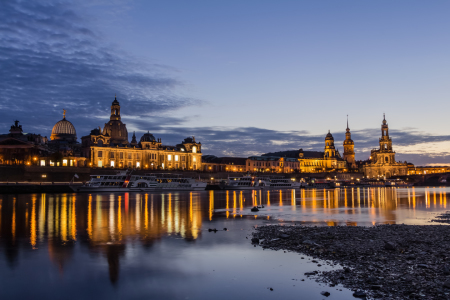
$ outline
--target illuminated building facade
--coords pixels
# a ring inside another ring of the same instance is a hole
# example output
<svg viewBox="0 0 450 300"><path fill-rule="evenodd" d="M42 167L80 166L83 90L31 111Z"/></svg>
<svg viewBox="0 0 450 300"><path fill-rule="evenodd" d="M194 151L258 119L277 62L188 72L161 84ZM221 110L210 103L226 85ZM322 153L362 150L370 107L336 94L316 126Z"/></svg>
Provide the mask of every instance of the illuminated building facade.
<svg viewBox="0 0 450 300"><path fill-rule="evenodd" d="M395 153L392 147L392 140L389 136L389 130L385 115L382 122L381 131L382 134L379 140L380 149L372 149L369 163L363 164L363 169L364 175L368 178L383 177L388 178L392 176L401 175L408 175L408 164L405 162L403 163L395 161Z"/></svg>
<svg viewBox="0 0 450 300"><path fill-rule="evenodd" d="M37 163L39 157L48 155L49 151L47 145L48 142L47 137L35 134L23 133L22 125L19 125L19 121L16 120L9 130L9 134L0 135L0 164L7 165L32 165Z"/></svg>
<svg viewBox="0 0 450 300"><path fill-rule="evenodd" d="M100 128L92 130L90 134L82 137L82 155L90 160L90 166L101 168L105 167L116 168L137 168L154 170L165 169L192 170L202 170L202 163L201 142L196 142L194 137L187 137L182 143L175 146L167 146L162 144L161 139L157 139L149 132L145 133L138 142L134 133L131 142L128 142L128 132L126 126L121 120L120 105L116 98L115 98L111 106L110 122L106 123L103 130Z"/></svg>
<svg viewBox="0 0 450 300"><path fill-rule="evenodd" d="M46 157L40 157L39 160L38 165L43 167L44 166L83 167L87 167L87 159L81 156L81 145L77 140L76 130L74 126L70 121L66 119L66 110L63 110L63 119L57 122L53 127L48 146L51 154Z"/></svg>
<svg viewBox="0 0 450 300"><path fill-rule="evenodd" d="M246 162L247 158L229 157L217 157L213 155L202 155L202 165L203 171L208 172L246 172Z"/></svg>
<svg viewBox="0 0 450 300"><path fill-rule="evenodd" d="M298 163L295 164L290 160L288 169L293 169L294 172L310 173L331 172L343 172L348 170L347 163L341 156L339 152L334 145L334 139L331 133L329 131L325 138L325 146L324 151L305 151L302 149L297 150L285 151L263 154L263 157L275 157L294 160Z"/></svg>
<svg viewBox="0 0 450 300"><path fill-rule="evenodd" d="M246 161L246 172L260 172L283 173L287 173L298 172L299 167L299 163L298 159L294 158L274 156L268 156L265 155L261 156L253 156L249 157Z"/></svg>

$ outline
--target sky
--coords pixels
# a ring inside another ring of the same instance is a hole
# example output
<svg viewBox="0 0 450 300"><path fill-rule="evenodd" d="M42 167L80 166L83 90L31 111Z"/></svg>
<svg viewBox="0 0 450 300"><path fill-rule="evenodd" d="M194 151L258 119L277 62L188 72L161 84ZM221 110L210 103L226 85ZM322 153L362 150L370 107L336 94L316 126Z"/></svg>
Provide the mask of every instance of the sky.
<svg viewBox="0 0 450 300"><path fill-rule="evenodd" d="M203 154L245 157L269 152L298 149L323 151L325 135L330 130L341 153L348 114L357 159L368 159L371 149L377 147L384 112L388 122L397 160L411 162L417 165L450 165L450 139L447 113L450 108L450 41L448 33L450 26L450 2L446 1L251 1L146 1L104 0L82 1L55 0L35 1L1 0L0 5L0 133L7 133L14 120L18 118L26 132L50 136L53 125L62 118L62 109L68 110L66 116L74 125L80 138L109 120L111 102L116 94L121 106L122 119L131 135L135 131L138 138L147 131L162 139L163 144L174 145L190 135L201 141Z"/></svg>

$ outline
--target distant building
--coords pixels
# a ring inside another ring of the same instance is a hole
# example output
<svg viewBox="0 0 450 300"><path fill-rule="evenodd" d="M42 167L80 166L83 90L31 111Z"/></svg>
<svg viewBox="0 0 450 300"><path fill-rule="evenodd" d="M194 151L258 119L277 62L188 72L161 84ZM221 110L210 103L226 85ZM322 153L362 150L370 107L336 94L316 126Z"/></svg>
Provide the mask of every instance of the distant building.
<svg viewBox="0 0 450 300"><path fill-rule="evenodd" d="M408 174L406 175L426 175L444 173L449 173L450 171L450 167L448 166L417 166L417 167L412 164L408 164Z"/></svg>
<svg viewBox="0 0 450 300"><path fill-rule="evenodd" d="M51 154L46 157L41 157L39 164L41 166L53 166L76 167L83 167L87 166L87 159L81 156L81 145L77 139L76 130L74 126L70 121L66 119L66 110L63 110L63 119L57 122L54 126L48 143L48 147Z"/></svg>
<svg viewBox="0 0 450 300"><path fill-rule="evenodd" d="M90 134L81 138L82 142L82 155L90 160L90 166L101 168L105 167L112 168L137 168L155 170L177 169L182 170L202 170L202 162L201 143L195 141L195 137L187 137L182 143L175 146L162 145L161 139L157 139L149 132L145 133L138 142L134 133L131 142L128 141L128 132L126 126L121 120L121 108L119 103L115 97L111 107L110 121L105 124L104 128L93 129Z"/></svg>
<svg viewBox="0 0 450 300"><path fill-rule="evenodd" d="M344 160L347 161L347 165L348 169L352 169L353 170L357 169L357 166L355 160L354 143L351 137L350 129L348 125L348 115L347 118L347 126L345 135L345 139L343 143L344 150L343 157Z"/></svg>
<svg viewBox="0 0 450 300"><path fill-rule="evenodd" d="M305 173L335 172L343 172L348 171L347 163L341 156L339 152L334 145L334 139L331 133L329 131L325 138L325 146L324 151L304 151L303 149L277 152L262 154L264 156L295 159L298 163L294 169L294 171Z"/></svg>
<svg viewBox="0 0 450 300"><path fill-rule="evenodd" d="M219 157L212 155L202 155L202 165L203 171L208 172L246 172L246 162L247 158L231 157Z"/></svg>
<svg viewBox="0 0 450 300"><path fill-rule="evenodd" d="M261 156L252 156L246 159L246 171L251 172L260 172L283 173L287 173L298 172L299 167L299 163L298 159L294 158L283 157L277 156L270 156L265 155Z"/></svg>
<svg viewBox="0 0 450 300"><path fill-rule="evenodd" d="M49 154L49 150L47 146L48 140L47 138L37 134L23 133L22 125L19 125L19 121L16 120L9 130L9 134L0 135L0 164L9 165L37 165L40 157L45 156Z"/></svg>
<svg viewBox="0 0 450 300"><path fill-rule="evenodd" d="M382 124L381 129L382 136L379 140L380 149L372 149L369 162L362 166L364 174L367 178L388 177L399 175L408 175L408 164L405 162L403 163L395 161L395 153L392 147L392 140L389 136L389 131L387 122L384 116Z"/></svg>

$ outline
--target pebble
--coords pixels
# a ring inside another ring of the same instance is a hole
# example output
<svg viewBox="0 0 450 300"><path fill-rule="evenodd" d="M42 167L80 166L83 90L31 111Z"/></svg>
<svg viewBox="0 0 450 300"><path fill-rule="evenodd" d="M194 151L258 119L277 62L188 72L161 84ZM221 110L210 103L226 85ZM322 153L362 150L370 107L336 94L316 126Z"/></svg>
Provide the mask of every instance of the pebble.
<svg viewBox="0 0 450 300"><path fill-rule="evenodd" d="M325 283L330 286L341 285L354 291L353 295L358 298L381 299L445 299L450 298L450 241L450 226L434 225L405 225L380 225L369 227L347 226L314 227L297 225L293 226L268 225L257 227L253 233L253 237L261 241L260 246L266 249L290 251L299 253L311 257L311 262L316 263L320 260L325 260L327 264L338 265L344 267L322 272L312 271L304 273L305 276L312 276L315 280ZM447 217L450 223L450 212ZM300 259L306 258L301 255Z"/></svg>

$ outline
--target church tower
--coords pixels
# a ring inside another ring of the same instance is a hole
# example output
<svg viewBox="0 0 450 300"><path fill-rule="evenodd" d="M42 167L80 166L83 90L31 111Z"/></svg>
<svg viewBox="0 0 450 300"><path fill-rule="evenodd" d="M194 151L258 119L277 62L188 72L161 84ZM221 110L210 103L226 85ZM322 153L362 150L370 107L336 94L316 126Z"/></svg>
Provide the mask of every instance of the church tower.
<svg viewBox="0 0 450 300"><path fill-rule="evenodd" d="M329 131L325 139L325 151L324 149L325 154L325 158L334 158L336 154L336 152L334 144L334 139L332 135Z"/></svg>
<svg viewBox="0 0 450 300"><path fill-rule="evenodd" d="M392 141L390 137L389 136L388 126L387 122L385 118L385 114L383 114L383 120L381 128L382 135L380 139L379 138L380 148L380 152L392 152Z"/></svg>
<svg viewBox="0 0 450 300"><path fill-rule="evenodd" d="M348 115L347 117L347 126L345 135L345 139L343 143L344 151L343 157L347 162L349 165L353 165L355 162L354 142L353 141L351 138L350 127L349 129L348 122Z"/></svg>
<svg viewBox="0 0 450 300"><path fill-rule="evenodd" d="M112 103L111 108L110 122L104 124L103 135L110 137L110 144L117 145L121 144L125 145L128 144L128 134L126 124L122 123L121 119L120 110L120 105L116 97Z"/></svg>

